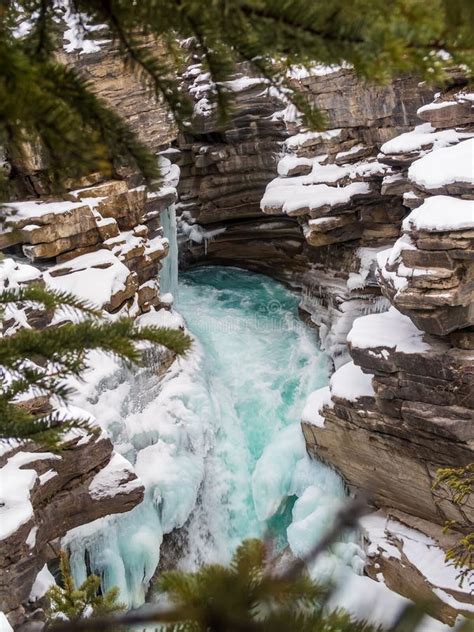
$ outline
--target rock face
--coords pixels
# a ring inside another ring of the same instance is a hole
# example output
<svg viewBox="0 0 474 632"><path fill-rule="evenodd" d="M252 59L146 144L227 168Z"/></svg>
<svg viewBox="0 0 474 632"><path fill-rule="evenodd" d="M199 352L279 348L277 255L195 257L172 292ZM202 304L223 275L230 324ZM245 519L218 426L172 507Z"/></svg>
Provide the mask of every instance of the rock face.
<svg viewBox="0 0 474 632"><path fill-rule="evenodd" d="M170 213L175 201L179 170L163 157L159 157L165 183L158 191L147 191L136 173L118 168L115 179L106 178L101 173L91 174L80 182L70 183L69 190L60 197L53 197L49 190L47 167L37 147L31 147L30 158L12 169L12 190L16 192L0 227L0 247L7 255L0 263L0 287L14 288L35 281L57 290L70 292L111 314L137 317L146 313L153 321L155 310L171 307L169 297L162 301L160 295L159 272L170 248L164 236L160 216ZM15 448L5 446L0 461L0 537L2 541L0 607L14 627L23 623L40 603L35 581L47 562L57 557L59 539L72 529L110 514L127 512L143 501L144 488L129 462L113 450L112 444L105 434L89 435L81 433L67 437L60 454L40 453L37 447L29 444ZM97 92L123 115L154 152L166 147L176 135L164 109L119 61L110 43L103 43L93 53L70 52L64 57L90 79ZM43 327L49 324L48 316L26 307L15 313L7 313L3 322L4 334L22 326ZM159 375L174 361L174 354L162 353L155 370Z"/></svg>
<svg viewBox="0 0 474 632"><path fill-rule="evenodd" d="M72 50L66 44L66 50L63 54L66 61L74 66L89 82L99 97L103 99L128 122L130 126L151 150L156 152L165 147L176 138L176 129L166 108L155 98L153 89L145 85L131 68L124 63L115 44L110 41L100 41L100 45L95 47L94 51L84 54L84 50ZM143 44L158 57L163 54L159 44L150 40Z"/></svg>
<svg viewBox="0 0 474 632"><path fill-rule="evenodd" d="M68 200L37 200L11 203L0 237L0 245L13 254L21 254L32 262L40 264L46 263L48 267L43 276L49 286L62 290L70 289L86 300L110 312L126 309L134 313L145 312L160 304L158 278L160 262L168 253L168 241L163 236L159 216L174 203L176 192L171 186L149 196L143 188L129 188L125 181L115 180L101 183L70 192L67 196ZM96 283L90 283L93 274Z"/></svg>
<svg viewBox="0 0 474 632"><path fill-rule="evenodd" d="M398 133L411 129L417 120L416 110L430 99L431 92L407 77L396 81L388 87L370 87L357 80L350 70L342 70L295 80L327 117L329 130L322 133L305 133L293 108L272 97L263 79L245 77L246 66L230 85L236 96L236 111L226 132L220 131L212 111L207 106L207 79L196 65L189 70L190 91L196 98L195 134L178 140L182 177L179 187L183 259L192 262L211 262L238 265L266 273L303 290L302 306L319 328L323 342L338 365L347 360L345 338L356 315L387 307L375 278L376 252L394 242L399 233L399 226L406 212L396 185L382 192L382 181L393 169L375 159L381 144Z"/></svg>
<svg viewBox="0 0 474 632"><path fill-rule="evenodd" d="M195 111L191 133L179 135L177 144L181 153L171 158L180 165L179 202L177 209L182 240L181 257L191 263L209 261L217 263L228 263L287 277L298 267L298 257L305 241L295 219L287 217L272 218L264 215L260 209L260 201L266 185L275 175L281 141L287 136L285 125L274 113L284 107L282 101L274 95L263 78L248 77L246 64L241 65L234 78L227 83L227 89L232 92L234 107L232 118L224 129L220 126L208 100L210 86L198 63L188 69L185 79L189 91L195 102Z"/></svg>
<svg viewBox="0 0 474 632"><path fill-rule="evenodd" d="M447 520L461 518L459 511L432 488L437 468L467 464L472 461L474 435L472 385L472 352L453 348L448 343L422 334L409 319L392 308L388 312L357 318L349 335L349 344L353 361L341 367L331 379L331 403L322 409L325 420L323 428L305 423L303 427L309 451L335 465L351 485L363 490L377 506L394 508L441 525ZM345 389L344 381L352 384Z"/></svg>
<svg viewBox="0 0 474 632"><path fill-rule="evenodd" d="M14 626L25 618L24 606L27 602L35 579L42 567L55 554L49 545L69 530L108 514L128 511L143 500L144 488L128 462L113 451L111 442L103 435L94 435L78 432L73 434L59 454L40 452L33 446L6 450L0 458L0 476L2 480L2 488L0 493L1 555L0 608Z"/></svg>
<svg viewBox="0 0 474 632"><path fill-rule="evenodd" d="M367 529L370 556L367 572L404 596L418 595L430 602L433 615L452 623L457 612L470 613L472 598L460 589L452 576L443 585L419 560L425 556L436 556L438 567L443 567L444 551L460 535L454 532L449 542L441 531L446 520L458 521L460 528L474 521L474 507L468 504L459 511L444 488L432 489L438 468L467 464L474 460L472 344L473 305L472 234L474 221L472 178L471 95L452 90L432 104L433 92L406 76L383 88L363 85L346 69L295 79L327 117L328 129L324 132L306 132L291 106L272 114L268 109L269 98L259 80L237 77L237 113L228 133L219 132L206 98L206 79L197 67L190 71L191 92L196 95L196 118L203 130L179 142L183 175L179 204L185 261L233 264L268 273L302 290L301 307L318 327L323 346L331 354L337 369L329 388L312 395L306 408L315 413L302 424L309 453L336 466L352 489L362 491L380 511L384 526ZM281 159L263 164L247 155L272 128L273 152ZM254 188L271 170L277 171L262 193L260 215L254 204ZM263 135L250 122L259 113L266 117ZM247 198L245 184L251 183L251 195ZM288 136L284 138L280 123L284 122ZM460 78L455 73L452 83L459 86ZM239 141L245 129L245 146Z"/></svg>
<svg viewBox="0 0 474 632"><path fill-rule="evenodd" d="M442 526L453 520L453 539L474 525L474 506L469 496L461 508L452 503L448 489L433 486L438 468L468 465L474 461L474 418L473 269L474 193L472 173L473 143L468 125L474 123L474 116L467 111L466 102L473 99L461 91L446 102L442 99L420 109L419 115L432 121L383 144L378 159L395 170L386 185L395 182L406 206L412 209L401 225L401 235L393 246L377 254L377 276L383 293L393 305L388 312L364 316L355 320L347 338L351 361L334 372L329 389L312 395L312 412L302 424L309 453L334 465L352 488L363 492L387 517L394 516L417 531L408 537L407 552L426 545L432 554L442 558L442 548L448 546L441 533ZM455 578L445 585L423 568L421 554L408 561L403 542L396 534L400 526L386 524L379 534L371 574L383 573L389 586L404 594L418 594L428 601L437 617L452 623L458 611L472 615L472 596L461 590ZM430 542L423 544L424 536L430 535ZM442 129L433 127L440 120ZM400 571L411 566L411 572Z"/></svg>

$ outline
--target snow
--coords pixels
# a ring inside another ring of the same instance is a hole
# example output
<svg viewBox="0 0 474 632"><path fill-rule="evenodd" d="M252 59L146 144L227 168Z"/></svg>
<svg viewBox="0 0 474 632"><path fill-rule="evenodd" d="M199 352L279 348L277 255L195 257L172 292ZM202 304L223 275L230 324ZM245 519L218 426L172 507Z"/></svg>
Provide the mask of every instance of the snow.
<svg viewBox="0 0 474 632"><path fill-rule="evenodd" d="M8 202L7 207L16 211L13 219L15 220L40 217L47 214L61 214L84 206L84 202L58 201L46 203L45 202L29 201L24 201L22 202Z"/></svg>
<svg viewBox="0 0 474 632"><path fill-rule="evenodd" d="M332 396L350 401L354 401L361 397L373 397L375 394L372 385L373 374L364 373L361 368L350 361L338 369L332 376L330 380L330 391Z"/></svg>
<svg viewBox="0 0 474 632"><path fill-rule="evenodd" d="M325 406L332 406L329 387L324 387L311 393L307 399L305 406L302 413L302 421L318 427L324 427L325 420L321 413L322 408Z"/></svg>
<svg viewBox="0 0 474 632"><path fill-rule="evenodd" d="M410 180L421 187L430 190L436 190L448 185L456 183L462 183L474 185L474 138L458 143L457 145L436 150L414 162L410 167L408 173Z"/></svg>
<svg viewBox="0 0 474 632"><path fill-rule="evenodd" d="M291 137L285 143L286 148L294 151L303 146L309 146L318 144L322 142L338 138L343 133L344 129L334 129L321 132L302 132Z"/></svg>
<svg viewBox="0 0 474 632"><path fill-rule="evenodd" d="M38 530L38 526L34 526L30 531L30 532L27 537L25 543L32 549L35 547L36 543L36 538Z"/></svg>
<svg viewBox="0 0 474 632"><path fill-rule="evenodd" d="M325 184L309 185L300 187L289 184L268 186L261 201L261 208L265 213L265 209L274 208L281 208L282 212L292 215L296 215L327 206L332 207L348 204L355 195L361 195L368 194L371 190L368 183L360 182L355 182L346 186L336 187L331 187Z"/></svg>
<svg viewBox="0 0 474 632"><path fill-rule="evenodd" d="M356 253L359 258L360 264L358 273L350 272L347 282L347 288L351 291L364 288L370 273L375 271L377 258L381 250L380 247L361 247L357 249Z"/></svg>
<svg viewBox="0 0 474 632"><path fill-rule="evenodd" d="M443 101L439 102L433 102L429 104L425 105L421 107L416 111L418 116L423 113L427 111L442 109L453 106L453 105L457 105L457 101Z"/></svg>
<svg viewBox="0 0 474 632"><path fill-rule="evenodd" d="M421 532L405 525L393 518L388 517L381 512L377 512L363 517L361 521L361 527L370 542L368 553L372 555L379 553L386 557L402 560L402 554L407 558L411 565L417 569L435 589L434 591L441 600L457 609L474 612L474 605L457 599L445 591L457 593L465 593L466 597L468 589L460 589L458 577L459 569L445 562L445 553L435 540ZM397 547L394 543L394 539L398 543Z"/></svg>
<svg viewBox="0 0 474 632"><path fill-rule="evenodd" d="M404 133L388 141L381 146L381 152L386 155L393 154L401 154L415 152L428 148L439 149L458 143L462 139L471 136L470 134L462 133L452 129L436 131L428 122L415 127L412 131Z"/></svg>
<svg viewBox="0 0 474 632"><path fill-rule="evenodd" d="M347 576L345 581L331 596L328 606L334 608L340 607L346 610L357 619L364 619L375 625L380 625L384 629L388 629L395 625L402 611L410 604L409 600L390 590L384 583L375 581L366 576L362 576L352 573ZM417 632L454 632L455 629L436 620L426 615L417 628Z"/></svg>
<svg viewBox="0 0 474 632"><path fill-rule="evenodd" d="M279 161L277 169L278 171L278 175L282 177L286 177L290 171L298 167L303 166L312 166L314 161L310 158L298 157L290 155L286 155Z"/></svg>
<svg viewBox="0 0 474 632"><path fill-rule="evenodd" d="M50 459L59 459L60 457L51 453L32 453L20 451L9 458L6 463L0 470L0 540L7 538L17 531L20 527L28 522L33 516L33 508L30 501L30 493L36 482L38 475L34 469L22 469L23 466L39 460Z"/></svg>
<svg viewBox="0 0 474 632"><path fill-rule="evenodd" d="M466 229L474 229L474 201L470 200L465 200L443 195L438 195L426 199L420 206L415 209L407 216L403 222L403 230L413 230L436 231L440 232L451 231L458 231Z"/></svg>
<svg viewBox="0 0 474 632"><path fill-rule="evenodd" d="M100 41L91 39L90 34L104 27L104 25L94 25L89 23L89 16L82 13L74 13L70 10L69 3L60 2L65 6L66 10L64 16L67 27L64 33L64 38L67 43L64 47L64 50L69 53L78 52L79 54L92 53L100 51L101 44L105 43L105 40Z"/></svg>
<svg viewBox="0 0 474 632"><path fill-rule="evenodd" d="M394 265L397 261L401 255L404 250L416 250L416 246L409 234L404 234L396 241L392 248L382 251L378 257L378 263L381 268L381 263L384 259L385 254L389 254L385 261L390 265Z"/></svg>
<svg viewBox="0 0 474 632"><path fill-rule="evenodd" d="M20 263L10 258L5 258L0 261L0 290L7 288L18 288L21 283L25 283L33 281L41 277L41 272L36 267L26 264Z"/></svg>
<svg viewBox="0 0 474 632"><path fill-rule="evenodd" d="M12 627L8 621L7 617L4 613L0 611L0 632L14 632Z"/></svg>
<svg viewBox="0 0 474 632"><path fill-rule="evenodd" d="M474 93L467 93L461 92L456 95L456 100L462 103L464 102L473 103L474 105Z"/></svg>
<svg viewBox="0 0 474 632"><path fill-rule="evenodd" d="M137 318L137 324L141 326L147 326L166 327L174 329L184 329L185 324L184 320L180 314L173 310L161 309L157 311L153 309ZM166 294L160 298L163 302Z"/></svg>
<svg viewBox="0 0 474 632"><path fill-rule="evenodd" d="M207 229L198 224L194 225L187 222L183 216L179 220L179 228L181 233L182 233L191 241L198 244L204 243L206 247L206 243L213 240L217 236L224 233L226 231L226 227L211 229Z"/></svg>
<svg viewBox="0 0 474 632"><path fill-rule="evenodd" d="M92 480L89 486L89 493L91 497L97 500L114 497L118 494L127 494L142 486L141 482L134 474L134 469L128 460L116 452L110 460L108 464L97 473Z"/></svg>
<svg viewBox="0 0 474 632"><path fill-rule="evenodd" d="M49 469L49 470L39 476L39 480L41 485L45 484L45 483L58 475L58 474L55 470L51 469Z"/></svg>
<svg viewBox="0 0 474 632"><path fill-rule="evenodd" d="M130 271L110 250L102 249L101 250L79 256L66 263L54 266L44 273L44 279L48 286L56 290L71 292L80 298L87 301L96 306L101 307L108 303L113 295L124 289ZM53 277L54 272L69 269L71 273Z"/></svg>
<svg viewBox="0 0 474 632"><path fill-rule="evenodd" d="M267 188L283 186L296 186L327 183L336 183L355 175L356 167L352 165L340 166L334 164L324 165L319 164L324 161L327 156L323 155L310 159L287 155L279 163L278 168L279 172L282 164L282 171L287 173L279 174L283 177L276 178L268 184ZM306 164L312 166L311 172L307 175L286 178L288 170L298 165L304 165Z"/></svg>
<svg viewBox="0 0 474 632"><path fill-rule="evenodd" d="M36 577L31 590L29 597L29 601L33 602L44 597L44 596L50 588L56 584L53 576L49 570L46 563Z"/></svg>
<svg viewBox="0 0 474 632"><path fill-rule="evenodd" d="M418 329L411 320L392 306L388 311L380 314L372 314L358 318L354 322L347 339L349 344L355 348L368 349L383 347L407 354L422 353L430 349L430 345L423 341L424 332Z"/></svg>
<svg viewBox="0 0 474 632"><path fill-rule="evenodd" d="M337 72L347 66L346 64L342 65L326 65L319 63L314 63L308 66L296 65L290 67L287 72L287 78L299 80L309 77L314 77L323 76Z"/></svg>
<svg viewBox="0 0 474 632"><path fill-rule="evenodd" d="M240 78L233 80L222 82L222 86L223 86L233 92L240 92L253 87L257 85L262 85L265 83L267 83L265 79L261 77L260 78L246 77L245 76Z"/></svg>

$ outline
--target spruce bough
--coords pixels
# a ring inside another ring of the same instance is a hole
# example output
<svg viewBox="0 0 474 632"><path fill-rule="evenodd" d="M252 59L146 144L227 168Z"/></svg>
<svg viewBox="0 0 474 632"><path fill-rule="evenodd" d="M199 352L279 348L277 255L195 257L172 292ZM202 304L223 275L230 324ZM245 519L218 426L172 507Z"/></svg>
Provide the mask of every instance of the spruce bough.
<svg viewBox="0 0 474 632"><path fill-rule="evenodd" d="M440 81L445 65L463 65L468 75L473 65L473 3L467 0L393 0L388 8L386 0L210 0L27 0L1 3L0 12L0 143L6 146L7 159L21 159L26 143L38 144L43 150L52 184L58 187L68 178L76 178L96 170L112 174L117 160L125 160L139 169L149 183L160 176L154 156L139 142L126 123L94 95L91 85L71 67L58 62L57 52L62 50L62 33L65 15L89 36L98 28L99 38L114 41L123 59L167 107L179 126L188 130L193 107L189 97L182 89L179 75L187 63L187 49L180 44L191 38L211 84L210 97L217 107L218 116L224 123L232 109L232 92L226 84L239 61L246 61L254 74L265 78L269 86L281 92L304 113L310 126L321 127L324 121L302 93L298 92L288 76L288 68L298 65L308 69L316 62L327 65L348 63L361 78L383 82L395 74L413 70L423 79Z"/></svg>
<svg viewBox="0 0 474 632"><path fill-rule="evenodd" d="M50 325L43 329L16 328L0 338L0 438L24 440L31 439L38 443L52 447L57 447L62 435L70 428L79 427L90 429L86 420L68 417L55 411L35 412L35 406L29 404L39 397L54 398L56 402L66 403L72 392L66 381L72 377L81 378L88 367L88 352L98 350L111 354L128 363L140 362L142 354L140 343L150 343L164 346L178 355L184 355L191 346L191 337L178 330L154 326L139 327L129 318L108 319L98 310L73 295L48 289L38 284L34 284L16 289L6 289L0 295L0 306L4 311L11 304L22 309L40 308L50 321L60 313L64 324Z"/></svg>

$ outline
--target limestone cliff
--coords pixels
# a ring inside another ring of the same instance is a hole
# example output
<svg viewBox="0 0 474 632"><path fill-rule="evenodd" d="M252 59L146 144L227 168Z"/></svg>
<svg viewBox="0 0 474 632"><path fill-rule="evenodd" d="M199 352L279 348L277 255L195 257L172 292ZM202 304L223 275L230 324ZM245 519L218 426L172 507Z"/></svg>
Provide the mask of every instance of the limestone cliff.
<svg viewBox="0 0 474 632"><path fill-rule="evenodd" d="M152 192L141 186L139 175L119 168L113 180L95 172L80 182L70 182L68 191L60 196L51 194L46 165L38 147L31 147L28 158L21 163L11 162L9 166L13 195L1 225L0 244L4 257L0 264L0 287L15 287L35 280L55 289L72 292L107 312L135 317L169 308L169 298L160 296L159 272L170 248L164 236L160 216L169 212L175 201L179 170L165 158L159 158L165 180L160 190ZM114 451L111 441L97 427L97 434L71 433L59 454L41 452L35 445L3 445L0 460L0 489L1 557L0 608L15 627L22 624L41 603L43 578L49 576L44 564L57 557L60 538L72 529L111 514L127 512L143 501L144 487L130 463ZM104 43L99 49L87 54L82 51L65 54L67 60L86 74L99 94L121 113L155 153L168 145L175 133L165 110L119 61L111 43ZM4 321L5 331L21 326L43 327L49 323L48 316L26 307L8 315ZM155 370L160 373L174 360L169 354L161 354ZM47 402L34 400L27 405L49 407ZM40 608L36 616L45 617Z"/></svg>
<svg viewBox="0 0 474 632"><path fill-rule="evenodd" d="M15 448L3 447L3 453L0 459L0 475L2 479L1 504L0 608L7 616L12 625L20 624L25 618L29 598L33 603L37 595L31 592L37 576L46 562L58 555L53 543L69 530L108 514L127 511L142 501L144 489L129 463L113 451L111 441L103 434L92 435L81 432L72 432L60 453L41 452L36 446L28 445Z"/></svg>
<svg viewBox="0 0 474 632"><path fill-rule="evenodd" d="M222 134L206 104L206 78L197 66L190 71L199 133L179 140L184 177L180 185L180 208L185 262L235 264L267 273L302 290L301 306L318 327L322 343L338 368L328 388L310 398L302 425L309 453L337 467L353 491L362 491L381 512L363 525L370 545L367 572L404 596L418 595L438 618L453 622L457 612L472 612L472 596L460 590L451 569L444 568L444 583L419 562L431 556L442 569L444 551L460 534L443 535L442 527L448 519L472 525L474 508L467 504L460 512L450 501L445 489L432 490L438 467L462 465L473 461L473 413L472 334L474 297L472 259L473 229L472 190L472 98L463 87L462 74L452 73L452 85L431 104L434 91L407 76L385 87L366 86L347 69L324 69L294 79L325 113L329 128L323 132L307 132L292 107L271 102L265 81L245 76L245 66L232 83L237 95L237 110L230 127ZM255 198L258 187L262 193L261 212L256 208ZM260 181L273 171L274 177L263 190ZM267 151L260 161L253 156L264 147Z"/></svg>
<svg viewBox="0 0 474 632"><path fill-rule="evenodd" d="M352 360L334 372L329 388L313 395L302 426L310 453L333 464L355 491L361 491L385 512L376 528L376 545L372 552L372 574L383 573L389 586L405 595L416 594L429 602L435 615L452 622L459 611L472 614L473 596L461 590L454 578L442 580L431 577L419 556L409 557L409 542L432 552L450 545L441 528L452 520L451 542L461 535L455 531L472 530L474 511L470 497L461 509L453 504L446 488L432 488L438 468L466 465L474 461L474 437L473 312L474 298L473 273L474 217L472 168L473 144L471 131L474 120L471 96L463 90L438 97L435 102L419 109L418 116L428 122L383 144L378 159L393 170L385 179L386 186L398 191L410 212L400 226L400 236L393 246L377 253L377 278L383 293L393 306L387 312L358 317L348 335L348 347ZM400 523L415 528L399 537ZM400 563L407 573L396 570Z"/></svg>

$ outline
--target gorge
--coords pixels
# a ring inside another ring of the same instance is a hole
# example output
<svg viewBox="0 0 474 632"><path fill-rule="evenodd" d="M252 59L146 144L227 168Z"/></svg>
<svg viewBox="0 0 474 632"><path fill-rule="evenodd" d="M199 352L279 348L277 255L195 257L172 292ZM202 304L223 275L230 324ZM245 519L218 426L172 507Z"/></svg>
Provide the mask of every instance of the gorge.
<svg viewBox="0 0 474 632"><path fill-rule="evenodd" d="M15 191L10 207L16 212L4 223L0 243L7 257L0 261L1 285L17 286L40 278L51 287L70 290L113 314L128 313L139 322L190 330L195 342L188 357L177 359L162 349L147 352L146 367L129 369L95 356L85 384L79 384L72 404L93 416L102 434L72 436L62 456L5 444L0 457L0 476L27 477L21 503L2 490L3 516L0 605L13 628L26 631L42 601L60 546L68 548L76 581L95 571L105 588L116 585L130 608L155 598L151 586L161 568L193 568L207 562L226 562L242 539L271 533L282 556L303 556L327 527L347 493L366 495L372 510L356 532L339 542L310 571L317 578L346 578L347 589L334 599L354 613L388 624L405 599L423 599L429 610L426 632L436 631L474 614L472 593L458 585L455 568L444 563L444 552L474 524L472 497L461 509L451 502L447 489L432 489L438 468L473 463L473 331L474 319L473 96L461 71L451 73L448 85L438 90L405 75L382 87L363 84L349 68L315 67L313 73L294 72L293 79L326 115L326 131L308 132L296 110L242 63L228 84L235 97L235 111L225 131L220 128L207 100L208 78L194 59L181 80L195 105L192 133L177 132L159 105L114 63L113 44L107 42L92 52L64 50L64 56L90 77L99 93L117 107L159 156L164 180L159 192L148 192L134 172L112 179L95 173L58 199L47 188L41 157L32 150L30 163L13 164ZM5 329L32 322L27 311L7 314ZM451 519L459 526L446 535L442 526ZM5 519L22 505L20 522ZM354 604L354 592L367 602Z"/></svg>

